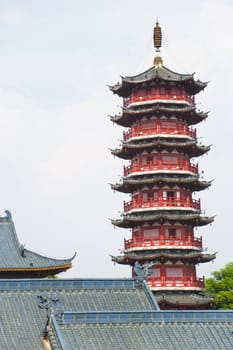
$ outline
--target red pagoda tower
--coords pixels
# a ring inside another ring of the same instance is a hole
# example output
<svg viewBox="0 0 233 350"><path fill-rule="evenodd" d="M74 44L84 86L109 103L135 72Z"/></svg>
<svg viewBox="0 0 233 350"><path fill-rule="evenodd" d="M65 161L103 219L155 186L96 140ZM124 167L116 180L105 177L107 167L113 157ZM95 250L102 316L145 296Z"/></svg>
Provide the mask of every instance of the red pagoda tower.
<svg viewBox="0 0 233 350"><path fill-rule="evenodd" d="M123 255L112 257L113 262L132 266L132 275L135 276L135 264L141 267L147 263L151 266L149 275L146 279L159 304L162 309L204 309L210 306L212 300L203 296L204 280L196 276L196 264L207 262L215 259L215 254L209 254L203 253L202 238L195 237L194 232L195 227L206 225L213 221L213 217L202 216L200 199L194 199L193 192L201 191L209 187L211 182L200 180L198 165L193 159L202 155L209 151L210 146L200 145L197 140L196 130L192 126L207 118L207 114L196 110L195 101L195 95L204 89L208 84L194 79L194 75L177 73L165 67L160 56L161 38L161 30L157 22L154 31L154 45L156 49L156 54L153 67L138 75L129 77L123 77L121 82L110 88L112 92L123 98L123 105L122 114L110 118L115 123L128 129L123 134L123 139L121 147L112 151L113 155L129 161L129 165L125 166L122 182L111 186L115 190L130 194L130 200L124 203L124 212L119 220L112 220L113 225L125 228L131 228L132 236L130 240L125 240Z"/></svg>

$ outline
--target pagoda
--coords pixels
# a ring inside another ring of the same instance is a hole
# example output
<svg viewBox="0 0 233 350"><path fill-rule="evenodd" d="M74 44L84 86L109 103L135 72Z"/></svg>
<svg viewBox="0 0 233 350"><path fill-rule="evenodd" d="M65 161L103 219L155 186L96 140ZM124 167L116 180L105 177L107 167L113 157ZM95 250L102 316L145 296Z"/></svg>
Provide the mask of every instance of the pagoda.
<svg viewBox="0 0 233 350"><path fill-rule="evenodd" d="M194 192L202 191L211 185L211 181L204 181L200 176L198 165L194 159L209 151L210 146L205 146L198 143L196 130L192 126L201 122L207 118L208 114L196 109L195 96L206 87L207 83L195 79L193 74L183 74L177 73L165 67L160 54L162 38L160 27L158 21L154 29L154 44L156 51L153 67L142 73L135 76L122 77L122 82L110 87L112 92L123 98L123 112L110 118L114 123L127 128L123 133L123 138L120 148L112 150L112 154L130 162L124 168L123 177L119 183L112 185L113 190L130 194L130 200L124 203L124 210L120 219L112 220L113 225L124 228L130 228L132 233L131 238L124 241L124 249L121 255L111 257L114 262L132 266L132 277L136 276L136 266L150 266L146 280L162 309L204 309L209 308L212 300L203 295L204 285L204 278L198 278L196 272L196 264L212 261L217 254L208 254L203 252L202 238L194 236L194 228L211 223L215 218L202 215L200 199L194 199Z"/></svg>

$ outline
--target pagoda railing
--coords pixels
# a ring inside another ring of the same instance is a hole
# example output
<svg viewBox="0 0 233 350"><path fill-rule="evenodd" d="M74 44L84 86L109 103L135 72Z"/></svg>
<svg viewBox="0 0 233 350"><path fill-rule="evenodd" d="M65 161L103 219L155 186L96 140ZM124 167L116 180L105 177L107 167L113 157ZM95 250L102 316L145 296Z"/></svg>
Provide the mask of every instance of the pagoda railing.
<svg viewBox="0 0 233 350"><path fill-rule="evenodd" d="M180 135L189 136L196 139L196 129L194 129L186 127L181 127L177 126L176 128L172 128L159 126L150 128L144 128L140 126L136 128L132 127L129 131L123 132L123 140L126 141L134 137L147 136L159 134L172 135Z"/></svg>
<svg viewBox="0 0 233 350"><path fill-rule="evenodd" d="M196 200L187 198L189 199L160 199L156 200L152 199L143 200L145 199L133 200L128 202L124 202L124 212L127 212L131 210L138 209L151 209L161 207L185 207L200 210L200 200Z"/></svg>
<svg viewBox="0 0 233 350"><path fill-rule="evenodd" d="M196 278L196 279L184 277L160 277L150 276L148 277L147 278L147 282L150 288L167 287L189 287L204 288L204 279L202 278Z"/></svg>
<svg viewBox="0 0 233 350"><path fill-rule="evenodd" d="M151 100L157 100L164 101L162 100L169 101L167 100L174 101L182 101L187 102L193 105L195 102L194 96L189 96L185 94L178 95L168 94L169 93L164 94L160 94L154 93L156 94L149 93L145 93L140 96L137 96L133 94L132 95L128 97L123 99L123 106L126 107L133 103L140 102L148 102Z"/></svg>
<svg viewBox="0 0 233 350"><path fill-rule="evenodd" d="M167 246L181 247L184 246L190 246L198 248L202 248L202 237L198 238L190 239L186 238L182 239L169 238L169 239L165 238L155 239L152 236L151 238L147 237L147 238L136 239L134 238L126 240L125 238L124 243L124 248L125 250L135 248L141 248L145 247L146 248L150 247Z"/></svg>
<svg viewBox="0 0 233 350"><path fill-rule="evenodd" d="M193 173L198 174L198 165L187 162L183 162L178 164L172 164L159 162L158 164L151 164L145 165L131 164L128 166L124 166L124 176L127 176L131 174L136 172L155 171L161 170L178 171L188 171Z"/></svg>

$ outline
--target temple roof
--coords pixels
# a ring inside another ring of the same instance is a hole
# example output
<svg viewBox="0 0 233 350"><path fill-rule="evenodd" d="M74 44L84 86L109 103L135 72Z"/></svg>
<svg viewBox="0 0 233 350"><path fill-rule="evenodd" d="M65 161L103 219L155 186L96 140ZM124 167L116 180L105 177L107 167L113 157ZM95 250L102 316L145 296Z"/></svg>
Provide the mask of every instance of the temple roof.
<svg viewBox="0 0 233 350"><path fill-rule="evenodd" d="M125 252L125 255L113 256L111 257L113 262L117 262L119 264L133 264L137 261L141 262L150 261L161 261L170 260L175 261L173 260L189 261L195 264L200 262L205 263L203 262L208 262L216 258L216 253L212 254L205 254L200 251L192 251L190 252L178 251L176 247L176 251L168 251L164 250L162 251L158 251L138 252L140 253L134 252Z"/></svg>
<svg viewBox="0 0 233 350"><path fill-rule="evenodd" d="M228 350L233 348L232 328L233 324L233 311L223 310L213 311L209 310L199 311L181 310L161 311L146 283L138 283L133 279L54 279L14 280L0 280L1 330L0 349L21 349L28 350L45 348L48 343L51 349L63 350L94 349L104 350L127 349L153 349L156 343L156 350L171 350L175 349L192 350L206 349L217 350ZM194 297L193 304L199 304L199 297Z"/></svg>
<svg viewBox="0 0 233 350"><path fill-rule="evenodd" d="M59 273L68 269L72 266L71 262L74 257L66 259L55 259L44 256L31 251L23 247L19 242L11 215L9 211L6 211L6 217L0 217L0 278L6 278L44 277Z"/></svg>
<svg viewBox="0 0 233 350"><path fill-rule="evenodd" d="M104 312L113 317L115 313L138 313L158 311L159 309L155 299L145 283L138 284L134 279L24 279L9 279L7 280L0 280L0 301L1 315L0 324L1 330L0 345L0 349L18 350L20 349L27 350L42 349L41 344L41 338L51 320L51 313L58 318L66 312L73 314L77 313L91 317L92 313L97 311L100 315ZM70 344L63 347L52 347L52 349L60 349L64 350L75 349L93 349L93 347L82 347L79 342L79 334L76 330L76 338L74 348ZM93 336L91 341L95 341L95 336ZM51 336L51 341L55 338Z"/></svg>
<svg viewBox="0 0 233 350"><path fill-rule="evenodd" d="M126 178L128 177L122 179L122 182L116 184L112 184L111 187L112 189L117 191L126 193L130 193L136 188L140 188L146 185L151 186L157 183L161 185L168 184L171 186L176 185L180 185L185 186L192 191L200 191L209 187L212 181L204 181L200 180L198 175L190 176L186 176L182 175L180 176L176 175L170 176L167 174L159 175L161 174L145 176L142 173L142 175Z"/></svg>
<svg viewBox="0 0 233 350"><path fill-rule="evenodd" d="M136 121L141 119L143 117L148 115L148 116L156 114L157 115L165 115L181 117L186 120L189 125L193 125L198 123L206 119L208 115L208 112L197 111L195 106L170 106L168 107L155 102L153 105L149 105L138 108L134 108L130 107L126 108L123 108L122 112L118 115L112 116L110 118L113 122L122 126L129 127Z"/></svg>
<svg viewBox="0 0 233 350"><path fill-rule="evenodd" d="M201 350L205 349L218 350L227 350L232 349L233 345L232 334L232 320L228 321L227 316L230 318L230 311L225 311L225 317L221 314L217 314L217 319L214 320L214 313L210 314L207 312L206 316L212 315L209 322L203 319L196 321L195 316L199 319L199 315L204 311L190 311L184 314L185 311L173 311L173 313L160 310L159 314L155 312L133 313L115 313L110 315L106 312L102 313L95 312L89 315L77 313L65 313L62 321L58 323L52 322L50 326L51 332L51 337L54 341L54 349L63 350L91 349L106 350L126 349L145 350L153 349L160 350L172 350L176 349L189 350ZM56 347L63 339L62 346ZM225 323L220 317L226 320Z"/></svg>
<svg viewBox="0 0 233 350"><path fill-rule="evenodd" d="M122 142L122 147L118 149L111 150L111 153L116 156L123 159L131 159L133 155L140 151L155 149L159 151L163 149L173 149L182 150L182 152L187 152L191 158L200 156L204 154L209 151L211 147L210 145L206 146L197 144L196 140L187 140L182 142L180 141L169 141L164 139L160 137L154 138L150 140L151 141L146 140L138 142Z"/></svg>
<svg viewBox="0 0 233 350"><path fill-rule="evenodd" d="M175 221L196 226L203 226L208 224L214 221L214 217L205 217L200 215L200 213L183 213L169 212L162 211L164 212L153 211L155 212L150 212L142 214L124 214L121 219L112 219L111 221L113 225L124 228L131 228L144 223L155 223L159 222L161 224L166 221L175 222Z"/></svg>
<svg viewBox="0 0 233 350"><path fill-rule="evenodd" d="M164 307L165 306L169 306L169 309L178 309L180 304L182 308L184 305L187 309L191 309L193 307L191 306L204 305L209 305L213 303L213 299L209 297L201 295L188 292L182 293L175 293L171 292L161 293L161 291L157 292L156 293L156 299L160 306Z"/></svg>
<svg viewBox="0 0 233 350"><path fill-rule="evenodd" d="M185 74L177 73L169 69L164 66L157 67L153 67L144 72L134 76L130 76L122 77L122 82L110 87L111 91L112 91L122 97L128 97L132 90L135 86L150 82L155 81L159 82L160 81L170 82L182 84L188 93L193 95L201 91L207 86L207 82L203 82L194 79L194 74Z"/></svg>

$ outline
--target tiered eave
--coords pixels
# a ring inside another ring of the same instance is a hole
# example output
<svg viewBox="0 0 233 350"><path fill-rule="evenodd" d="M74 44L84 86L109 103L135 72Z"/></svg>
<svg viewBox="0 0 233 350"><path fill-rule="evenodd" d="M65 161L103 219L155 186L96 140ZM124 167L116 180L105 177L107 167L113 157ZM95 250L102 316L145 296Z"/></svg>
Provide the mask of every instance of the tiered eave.
<svg viewBox="0 0 233 350"><path fill-rule="evenodd" d="M186 121L188 125L194 125L204 120L208 117L208 112L197 111L195 106L190 105L180 106L175 103L175 100L169 107L165 106L161 103L155 101L155 104L151 105L143 105L139 108L136 109L132 107L127 107L122 109L122 113L114 116L110 116L111 121L119 125L126 127L131 127L132 123L142 118L142 116L149 117L155 115L161 115L165 114L171 116L178 114Z"/></svg>
<svg viewBox="0 0 233 350"><path fill-rule="evenodd" d="M203 82L194 79L194 74L183 74L177 73L163 66L160 67L152 67L146 71L142 73L135 76L122 77L122 82L110 87L111 91L112 91L122 97L126 97L130 95L134 86L137 85L142 85L149 82L153 83L166 82L173 83L171 82L177 83L183 86L189 94L195 95L206 87L208 83L207 82Z"/></svg>

